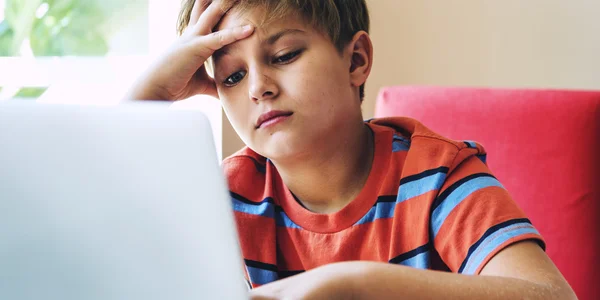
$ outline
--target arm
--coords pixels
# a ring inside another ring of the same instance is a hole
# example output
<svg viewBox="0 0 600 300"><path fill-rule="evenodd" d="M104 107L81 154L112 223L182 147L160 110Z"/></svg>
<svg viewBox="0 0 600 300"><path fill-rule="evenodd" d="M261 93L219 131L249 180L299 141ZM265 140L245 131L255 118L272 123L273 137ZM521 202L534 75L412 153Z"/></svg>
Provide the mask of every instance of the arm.
<svg viewBox="0 0 600 300"><path fill-rule="evenodd" d="M419 269L385 263L361 261L336 263L324 266L302 274L275 282L258 288L251 292L252 299L403 299L571 299L576 299L574 292L551 261L535 242L524 241L510 246L496 254L484 267L480 275L467 275Z"/></svg>
<svg viewBox="0 0 600 300"><path fill-rule="evenodd" d="M480 276L473 276L450 273L413 269L406 267L388 264L367 262L351 262L339 269L353 270L353 294L358 299L395 299L399 298L416 299L543 299L576 299L574 292L548 257L536 243L527 241L514 244L506 248L493 257L482 270Z"/></svg>

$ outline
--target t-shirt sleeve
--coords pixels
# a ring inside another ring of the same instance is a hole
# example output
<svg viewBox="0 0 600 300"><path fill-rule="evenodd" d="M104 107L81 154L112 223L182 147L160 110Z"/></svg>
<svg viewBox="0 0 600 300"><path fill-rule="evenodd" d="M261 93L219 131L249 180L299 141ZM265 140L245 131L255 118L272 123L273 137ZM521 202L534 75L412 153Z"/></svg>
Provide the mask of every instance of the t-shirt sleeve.
<svg viewBox="0 0 600 300"><path fill-rule="evenodd" d="M542 237L500 182L493 176L484 162L483 156L469 155L454 169L450 172L432 206L432 211L430 223L435 248L441 258L451 271L464 274L478 274L490 259L501 250L517 242L527 240L534 240L544 249L545 245ZM471 149L463 149L460 153Z"/></svg>

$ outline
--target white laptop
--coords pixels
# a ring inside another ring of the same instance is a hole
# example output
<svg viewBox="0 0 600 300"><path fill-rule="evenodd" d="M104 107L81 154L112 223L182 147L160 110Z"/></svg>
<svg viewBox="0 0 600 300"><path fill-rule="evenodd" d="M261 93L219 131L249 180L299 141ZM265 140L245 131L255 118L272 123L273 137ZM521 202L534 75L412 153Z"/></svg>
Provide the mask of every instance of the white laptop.
<svg viewBox="0 0 600 300"><path fill-rule="evenodd" d="M198 112L168 109L168 104L149 102L112 107L38 104L22 100L0 102L0 299L122 300L182 299L242 299L248 297L242 271L243 264L238 245L231 205L217 157L209 123L204 115Z"/></svg>

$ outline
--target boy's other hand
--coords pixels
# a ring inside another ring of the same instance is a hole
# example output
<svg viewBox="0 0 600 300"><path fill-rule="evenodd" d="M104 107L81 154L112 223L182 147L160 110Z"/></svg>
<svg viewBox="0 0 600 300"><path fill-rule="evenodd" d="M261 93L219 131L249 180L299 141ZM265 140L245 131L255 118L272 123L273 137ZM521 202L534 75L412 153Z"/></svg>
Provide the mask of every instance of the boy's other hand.
<svg viewBox="0 0 600 300"><path fill-rule="evenodd" d="M250 293L252 300L300 299L309 299L313 300L326 299L348 299L353 298L355 291L353 290L354 284L351 282L358 276L348 263L335 263L327 265L287 278L276 281L254 289Z"/></svg>
<svg viewBox="0 0 600 300"><path fill-rule="evenodd" d="M190 21L185 31L176 41L140 78L129 93L128 98L134 100L182 100L198 94L204 94L218 97L214 80L209 76L204 65L205 61L217 50L236 41L249 37L255 29L252 25L248 25L212 32L213 29L231 7L224 7L221 1L196 0L191 13Z"/></svg>

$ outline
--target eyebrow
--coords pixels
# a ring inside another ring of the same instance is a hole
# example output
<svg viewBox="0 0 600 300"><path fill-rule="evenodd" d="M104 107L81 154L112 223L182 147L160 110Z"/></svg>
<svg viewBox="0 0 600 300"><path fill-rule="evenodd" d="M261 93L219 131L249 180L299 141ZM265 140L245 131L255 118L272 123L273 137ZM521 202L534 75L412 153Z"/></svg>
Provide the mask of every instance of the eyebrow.
<svg viewBox="0 0 600 300"><path fill-rule="evenodd" d="M261 42L261 46L265 45L271 45L275 44L278 40L287 35L296 34L305 34L305 31L298 29L285 29L274 34L268 37L268 38ZM219 59L224 56L230 53L228 50L231 46L236 46L231 44L224 47L214 52L213 56L213 62L216 64Z"/></svg>
<svg viewBox="0 0 600 300"><path fill-rule="evenodd" d="M305 32L301 30L297 29L286 29L272 35L264 41L263 40L263 44L273 45L274 44L282 37L286 35L293 34L304 34Z"/></svg>

